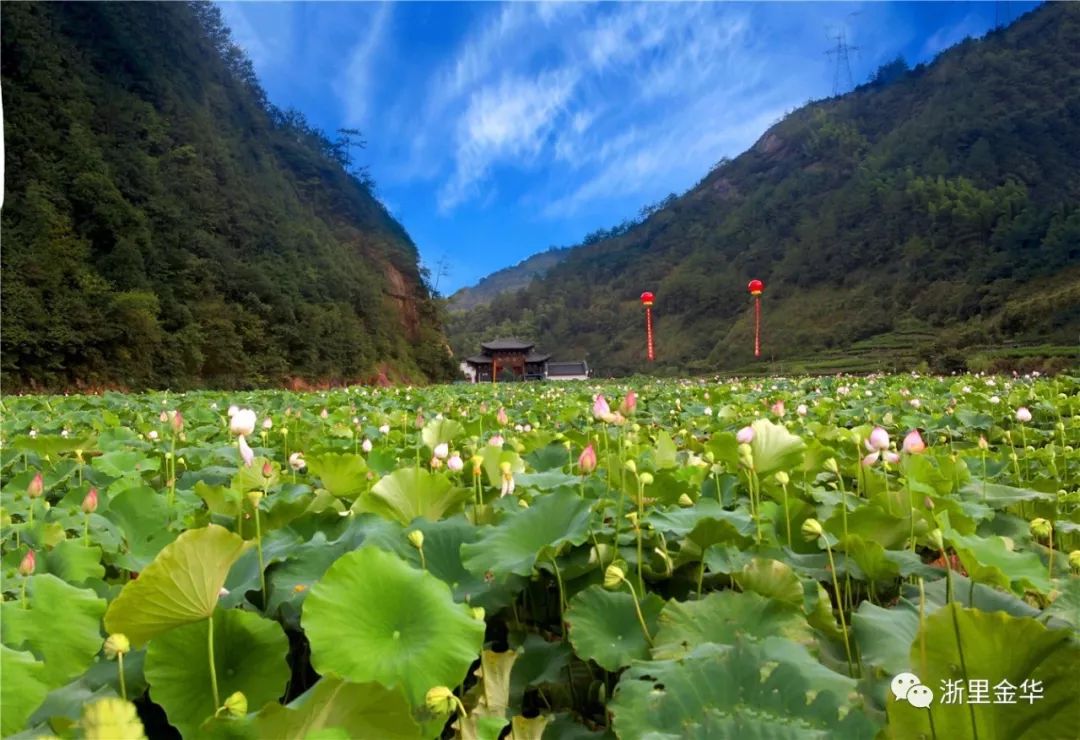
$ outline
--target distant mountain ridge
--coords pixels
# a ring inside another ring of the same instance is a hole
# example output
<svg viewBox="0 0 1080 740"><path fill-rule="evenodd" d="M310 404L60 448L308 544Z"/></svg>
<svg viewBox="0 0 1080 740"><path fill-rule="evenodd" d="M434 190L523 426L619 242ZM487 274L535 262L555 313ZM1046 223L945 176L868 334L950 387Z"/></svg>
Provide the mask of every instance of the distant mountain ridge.
<svg viewBox="0 0 1080 740"><path fill-rule="evenodd" d="M464 352L488 336L516 335L587 358L600 375L645 371L663 374L763 369L803 371L866 370L924 364L934 369L989 368L1002 359L1047 358L1061 368L1080 361L1076 340L1080 329L1080 4L1049 3L979 40L968 40L910 71L902 62L886 65L872 81L843 96L808 104L769 129L747 152L714 168L697 185L624 233L576 248L526 288L497 296L488 304L450 317L449 329L454 352ZM752 357L752 316L745 286L750 277L765 280L762 364ZM657 363L646 364L640 291L655 292Z"/></svg>
<svg viewBox="0 0 1080 740"><path fill-rule="evenodd" d="M449 307L451 311L465 311L489 304L494 297L500 294L513 292L527 287L534 278L543 277L550 269L561 261L570 251L569 247L554 247L534 255L512 266L497 271L483 278L475 285L460 289L449 297Z"/></svg>
<svg viewBox="0 0 1080 740"><path fill-rule="evenodd" d="M2 373L5 390L82 387L173 388L337 383L388 376L416 380L447 378L453 371L437 305L418 266L418 250L402 227L371 194L371 182L364 171L348 172L347 148L310 126L298 112L280 110L268 102L249 61L231 39L217 8L209 3L26 3L2 3L2 72L6 172L2 257L3 289Z"/></svg>

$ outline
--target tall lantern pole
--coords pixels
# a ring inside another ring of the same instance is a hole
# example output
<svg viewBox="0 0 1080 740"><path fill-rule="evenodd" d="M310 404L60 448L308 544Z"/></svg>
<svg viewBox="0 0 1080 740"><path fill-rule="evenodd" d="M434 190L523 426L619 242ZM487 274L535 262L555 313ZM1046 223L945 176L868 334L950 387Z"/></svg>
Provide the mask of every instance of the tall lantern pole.
<svg viewBox="0 0 1080 740"><path fill-rule="evenodd" d="M654 294L648 291L641 293L640 301L645 308L646 318L647 359L651 362L655 360L653 333L653 328L651 308L654 301Z"/></svg>
<svg viewBox="0 0 1080 740"><path fill-rule="evenodd" d="M762 281L757 279L752 279L748 285L748 291L754 298L755 305L754 308L755 313L754 328L754 357L760 357L760 332L761 310L761 296L764 289L764 285Z"/></svg>

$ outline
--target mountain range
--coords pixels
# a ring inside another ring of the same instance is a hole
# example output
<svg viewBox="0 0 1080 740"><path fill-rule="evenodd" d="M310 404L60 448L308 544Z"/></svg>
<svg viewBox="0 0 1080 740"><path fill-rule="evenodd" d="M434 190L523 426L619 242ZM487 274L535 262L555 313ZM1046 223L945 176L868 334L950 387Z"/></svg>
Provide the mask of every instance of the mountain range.
<svg viewBox="0 0 1080 740"><path fill-rule="evenodd" d="M748 151L709 170L695 186L638 221L558 254L560 260L535 271L528 261L450 299L449 333L455 354L470 354L484 338L524 336L562 357L585 357L598 374L872 370L923 367L940 371L1031 366L1065 367L1077 364L1080 326L1080 4L1047 3L1008 26L959 44L912 70L901 59L884 66L867 82L846 95L809 103L772 126ZM753 315L746 285L753 278L764 280L761 362L753 358ZM646 289L655 293L656 363L645 359L644 314L637 297ZM493 296L489 284L505 286Z"/></svg>

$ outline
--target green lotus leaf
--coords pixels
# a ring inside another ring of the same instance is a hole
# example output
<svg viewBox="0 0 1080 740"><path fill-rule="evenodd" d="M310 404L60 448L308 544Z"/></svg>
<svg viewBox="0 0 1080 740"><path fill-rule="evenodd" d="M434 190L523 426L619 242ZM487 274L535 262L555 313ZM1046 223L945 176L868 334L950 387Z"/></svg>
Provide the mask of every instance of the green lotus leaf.
<svg viewBox="0 0 1080 740"><path fill-rule="evenodd" d="M576 489L580 486L581 480L580 476L570 475L558 470L550 470L545 472L535 473L524 473L514 476L517 487L546 492L562 488Z"/></svg>
<svg viewBox="0 0 1080 740"><path fill-rule="evenodd" d="M1080 578L1069 578L1062 586L1060 592L1048 608L1044 609L1044 614L1058 618L1070 624L1075 628L1080 629Z"/></svg>
<svg viewBox="0 0 1080 740"><path fill-rule="evenodd" d="M81 540L64 540L46 553L44 560L44 568L39 569L39 573L48 572L73 585L84 585L89 580L101 580L105 574L105 568L101 563L102 551L101 547L84 545Z"/></svg>
<svg viewBox="0 0 1080 740"><path fill-rule="evenodd" d="M483 467L488 479L489 485L497 490L501 488L502 477L501 464L505 462L510 464L512 473L517 474L525 472L525 463L516 452L511 451L489 445L485 445L480 453L483 459Z"/></svg>
<svg viewBox="0 0 1080 740"><path fill-rule="evenodd" d="M734 577L742 591L751 591L767 598L773 598L779 601L790 603L801 608L804 600L804 590L803 583L791 567L777 560L765 558L754 558Z"/></svg>
<svg viewBox="0 0 1080 740"><path fill-rule="evenodd" d="M210 485L202 481L197 481L194 488L195 494L205 502L212 513L225 516L236 517L242 512L244 501L242 493L238 490L226 485Z"/></svg>
<svg viewBox="0 0 1080 740"><path fill-rule="evenodd" d="M433 473L425 469L403 468L379 480L371 490L357 501L355 510L374 513L405 525L420 517L436 522L447 514L453 512L472 497L471 489L456 486L445 474Z"/></svg>
<svg viewBox="0 0 1080 740"><path fill-rule="evenodd" d="M697 646L704 643L733 644L740 636L759 639L771 636L781 636L796 642L810 642L813 633L799 607L750 592L719 591L711 593L699 601L683 602L671 601L665 606L658 619L659 629L654 642L653 657L657 659L677 658L689 654Z"/></svg>
<svg viewBox="0 0 1080 740"><path fill-rule="evenodd" d="M465 429L458 421L443 418L441 419L433 419L427 423L421 431L421 436L424 444L432 450L441 443L448 443L465 433Z"/></svg>
<svg viewBox="0 0 1080 740"><path fill-rule="evenodd" d="M277 700L284 692L291 673L286 660L290 644L280 625L255 613L223 608L214 614L213 645L219 700L223 701L235 691L244 692L250 707L259 707L268 702ZM152 699L164 709L170 723L186 737L195 736L200 725L216 711L211 685L208 648L209 619L182 626L155 637L148 647L144 669Z"/></svg>
<svg viewBox="0 0 1080 740"><path fill-rule="evenodd" d="M115 559L116 564L129 570L141 573L163 548L175 539L176 532L163 525L171 519L166 499L150 488L140 486L131 488L111 497L105 517L119 527L123 534L127 551Z"/></svg>
<svg viewBox="0 0 1080 740"><path fill-rule="evenodd" d="M367 465L362 456L354 454L325 453L307 459L307 465L311 474L319 478L323 487L335 496L353 498L368 488Z"/></svg>
<svg viewBox="0 0 1080 740"><path fill-rule="evenodd" d="M45 698L49 691L49 686L44 677L45 665L36 659L30 652L13 650L5 645L0 645L0 702L4 710L0 713L0 733L5 737L19 732L25 725L28 719Z"/></svg>
<svg viewBox="0 0 1080 740"><path fill-rule="evenodd" d="M888 557L885 548L875 540L867 540L857 535L851 534L843 544L847 553L859 568L867 581L878 582L890 581L900 576L900 567Z"/></svg>
<svg viewBox="0 0 1080 740"><path fill-rule="evenodd" d="M951 603L926 618L925 626L911 644L909 668L935 695L928 712L888 695L889 737L904 738L929 737L933 731L940 738L964 738L978 736L981 740L1003 740L1022 737L1039 738L1061 738L1063 729L1080 727L1080 702L1077 698L1076 666L1080 663L1080 648L1069 629L1051 630L1034 619L1009 616L1003 612L989 613ZM988 680L987 704L971 704L968 680ZM945 681L958 681L965 689L964 698L946 703ZM1003 681L1014 687L1013 704L997 700L997 688ZM1038 681L1042 697L1031 701L1022 699L1025 688Z"/></svg>
<svg viewBox="0 0 1080 740"><path fill-rule="evenodd" d="M960 495L970 500L986 503L995 509L1001 510L1021 502L1032 501L1051 501L1055 499L1053 494L996 483L985 483L981 481L973 481L960 489Z"/></svg>
<svg viewBox="0 0 1080 740"><path fill-rule="evenodd" d="M133 477L138 477L147 472L154 472L160 469L161 460L157 457L147 457L137 451L127 450L115 450L93 458L91 465L95 470L99 470L106 475L114 478Z"/></svg>
<svg viewBox="0 0 1080 740"><path fill-rule="evenodd" d="M732 647L685 659L637 663L622 674L610 706L617 735L622 738L646 738L665 739L687 738L816 739L835 737L856 740L873 738L878 730L871 718L845 698L824 687L797 662L785 660L782 655L767 655L761 647L738 642Z"/></svg>
<svg viewBox="0 0 1080 740"><path fill-rule="evenodd" d="M64 453L78 450L89 451L94 450L96 442L92 437L64 437L60 435L48 435L40 434L35 437L27 435L20 435L10 439L10 446L15 449L32 451L42 457L54 460Z"/></svg>
<svg viewBox="0 0 1080 740"><path fill-rule="evenodd" d="M776 424L766 419L757 419L751 424L754 434L751 444L755 471L763 477L780 470L787 471L793 470L801 463L804 446L802 439L788 431L783 425Z"/></svg>
<svg viewBox="0 0 1080 740"><path fill-rule="evenodd" d="M1035 552L1010 550L1004 538L996 536L985 537L960 535L953 532L947 533L946 540L953 545L960 560L971 579L1022 594L1025 588L1032 588L1046 594L1052 589L1046 567Z"/></svg>
<svg viewBox="0 0 1080 740"><path fill-rule="evenodd" d="M29 720L30 726L48 723L57 727L61 721L78 722L85 705L99 698L120 695L117 661L99 660L74 680L51 691ZM124 662L125 686L129 696L139 696L146 690L146 684L143 671L145 650L136 650L125 655Z"/></svg>
<svg viewBox="0 0 1080 740"><path fill-rule="evenodd" d="M976 608L986 612L1003 611L1013 616L1022 617L1037 617L1041 612L1011 593L979 583L974 583L969 579L953 571L952 575L953 589L951 599L962 606ZM946 605L948 593L947 580L939 576L936 580L925 582L922 593L925 597L925 610L927 614L934 612ZM918 608L920 600L920 589L917 585L904 584L901 589L901 595Z"/></svg>
<svg viewBox="0 0 1080 740"><path fill-rule="evenodd" d="M608 671L615 672L637 660L649 659L649 646L637 617L633 596L627 591L609 591L598 585L593 585L576 594L571 600L564 618L569 625L569 638L577 655L585 660L592 660ZM664 600L651 592L639 603L651 636L656 634L658 618L665 605Z"/></svg>
<svg viewBox="0 0 1080 740"><path fill-rule="evenodd" d="M27 649L45 662L39 678L51 688L59 686L86 670L100 650L103 638L100 630L101 618L107 603L91 590L77 588L50 574L43 574L30 577L27 591L29 608L24 609L20 600L6 601L1 605L3 643L14 649Z"/></svg>
<svg viewBox="0 0 1080 740"><path fill-rule="evenodd" d="M248 546L241 537L216 524L204 528L191 530L182 534L172 543L165 547L137 579L126 584L105 614L105 626L108 633L124 633L134 646L138 647L160 634L176 627L211 617L230 569Z"/></svg>
<svg viewBox="0 0 1080 740"><path fill-rule="evenodd" d="M330 672L357 683L375 681L391 689L401 685L413 706L422 706L426 692L434 686L455 686L461 683L483 644L485 625L472 616L467 607L454 602L448 586L430 574L414 569L397 556L367 545L338 559L311 591L304 604L301 622L311 646L311 663L320 674Z"/></svg>
<svg viewBox="0 0 1080 740"><path fill-rule="evenodd" d="M919 629L919 611L904 599L897 606L887 609L863 601L851 618L856 643L862 664L878 668L889 677L909 670L909 654L911 645Z"/></svg>
<svg viewBox="0 0 1080 740"><path fill-rule="evenodd" d="M719 543L733 543L746 546L752 541L755 525L749 515L742 512L725 510L719 502L710 498L702 498L692 507L650 512L645 520L658 530L680 536L685 535L700 548L704 549Z"/></svg>
<svg viewBox="0 0 1080 740"><path fill-rule="evenodd" d="M256 457L250 465L241 465L231 481L231 487L242 494L256 490L266 492L278 485L280 478L280 465L264 457ZM270 475L264 475L267 463L269 466Z"/></svg>
<svg viewBox="0 0 1080 740"><path fill-rule="evenodd" d="M563 640L549 642L539 635L529 633L517 650L519 656L512 671L510 693L512 701L518 701L528 687L559 682L565 679L565 670L572 655L569 645Z"/></svg>
<svg viewBox="0 0 1080 740"><path fill-rule="evenodd" d="M591 504L568 491L558 491L538 498L532 506L509 514L498 524L487 528L475 543L468 543L461 546L462 561L468 570L479 575L490 572L498 579L503 579L512 574L526 576L530 574L538 558L566 543L577 545L585 541L591 516Z"/></svg>
<svg viewBox="0 0 1080 740"><path fill-rule="evenodd" d="M847 515L847 533L857 535L876 542L885 548L903 547L909 540L911 521L907 516L908 511L906 503L902 516L892 515L877 506L867 506L857 499L849 498L849 501L855 501L857 505L854 511L849 511ZM838 507L835 512L824 524L825 530L840 539L845 536L843 515ZM918 513L922 508L920 503L916 519L918 525Z"/></svg>
<svg viewBox="0 0 1080 740"><path fill-rule="evenodd" d="M263 707L253 719L253 738L312 738L316 737L377 738L381 740L418 740L423 737L420 727L412 716L411 708L400 689L388 689L376 683L354 684L333 676L325 676L309 689L286 706L274 703Z"/></svg>

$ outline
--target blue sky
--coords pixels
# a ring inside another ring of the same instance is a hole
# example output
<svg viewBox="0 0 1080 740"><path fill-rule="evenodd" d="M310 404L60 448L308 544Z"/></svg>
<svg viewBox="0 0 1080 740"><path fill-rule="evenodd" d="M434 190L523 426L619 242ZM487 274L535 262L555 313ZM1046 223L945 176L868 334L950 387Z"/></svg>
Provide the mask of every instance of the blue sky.
<svg viewBox="0 0 1080 740"><path fill-rule="evenodd" d="M788 110L833 94L833 59L825 53L841 30L856 50L849 57L855 84L865 81L879 65L902 53L912 66L969 36L980 36L994 25L996 12L1015 18L1037 3L479 3L351 3L221 2L220 6L236 40L251 58L272 103L301 110L312 123L330 132L344 126L361 128L369 145L360 155L377 182L377 195L410 232L430 269L442 261L449 269L437 286L444 295L548 247L576 244L590 231L615 225L672 192L681 193L693 185L722 157L739 155Z"/></svg>

